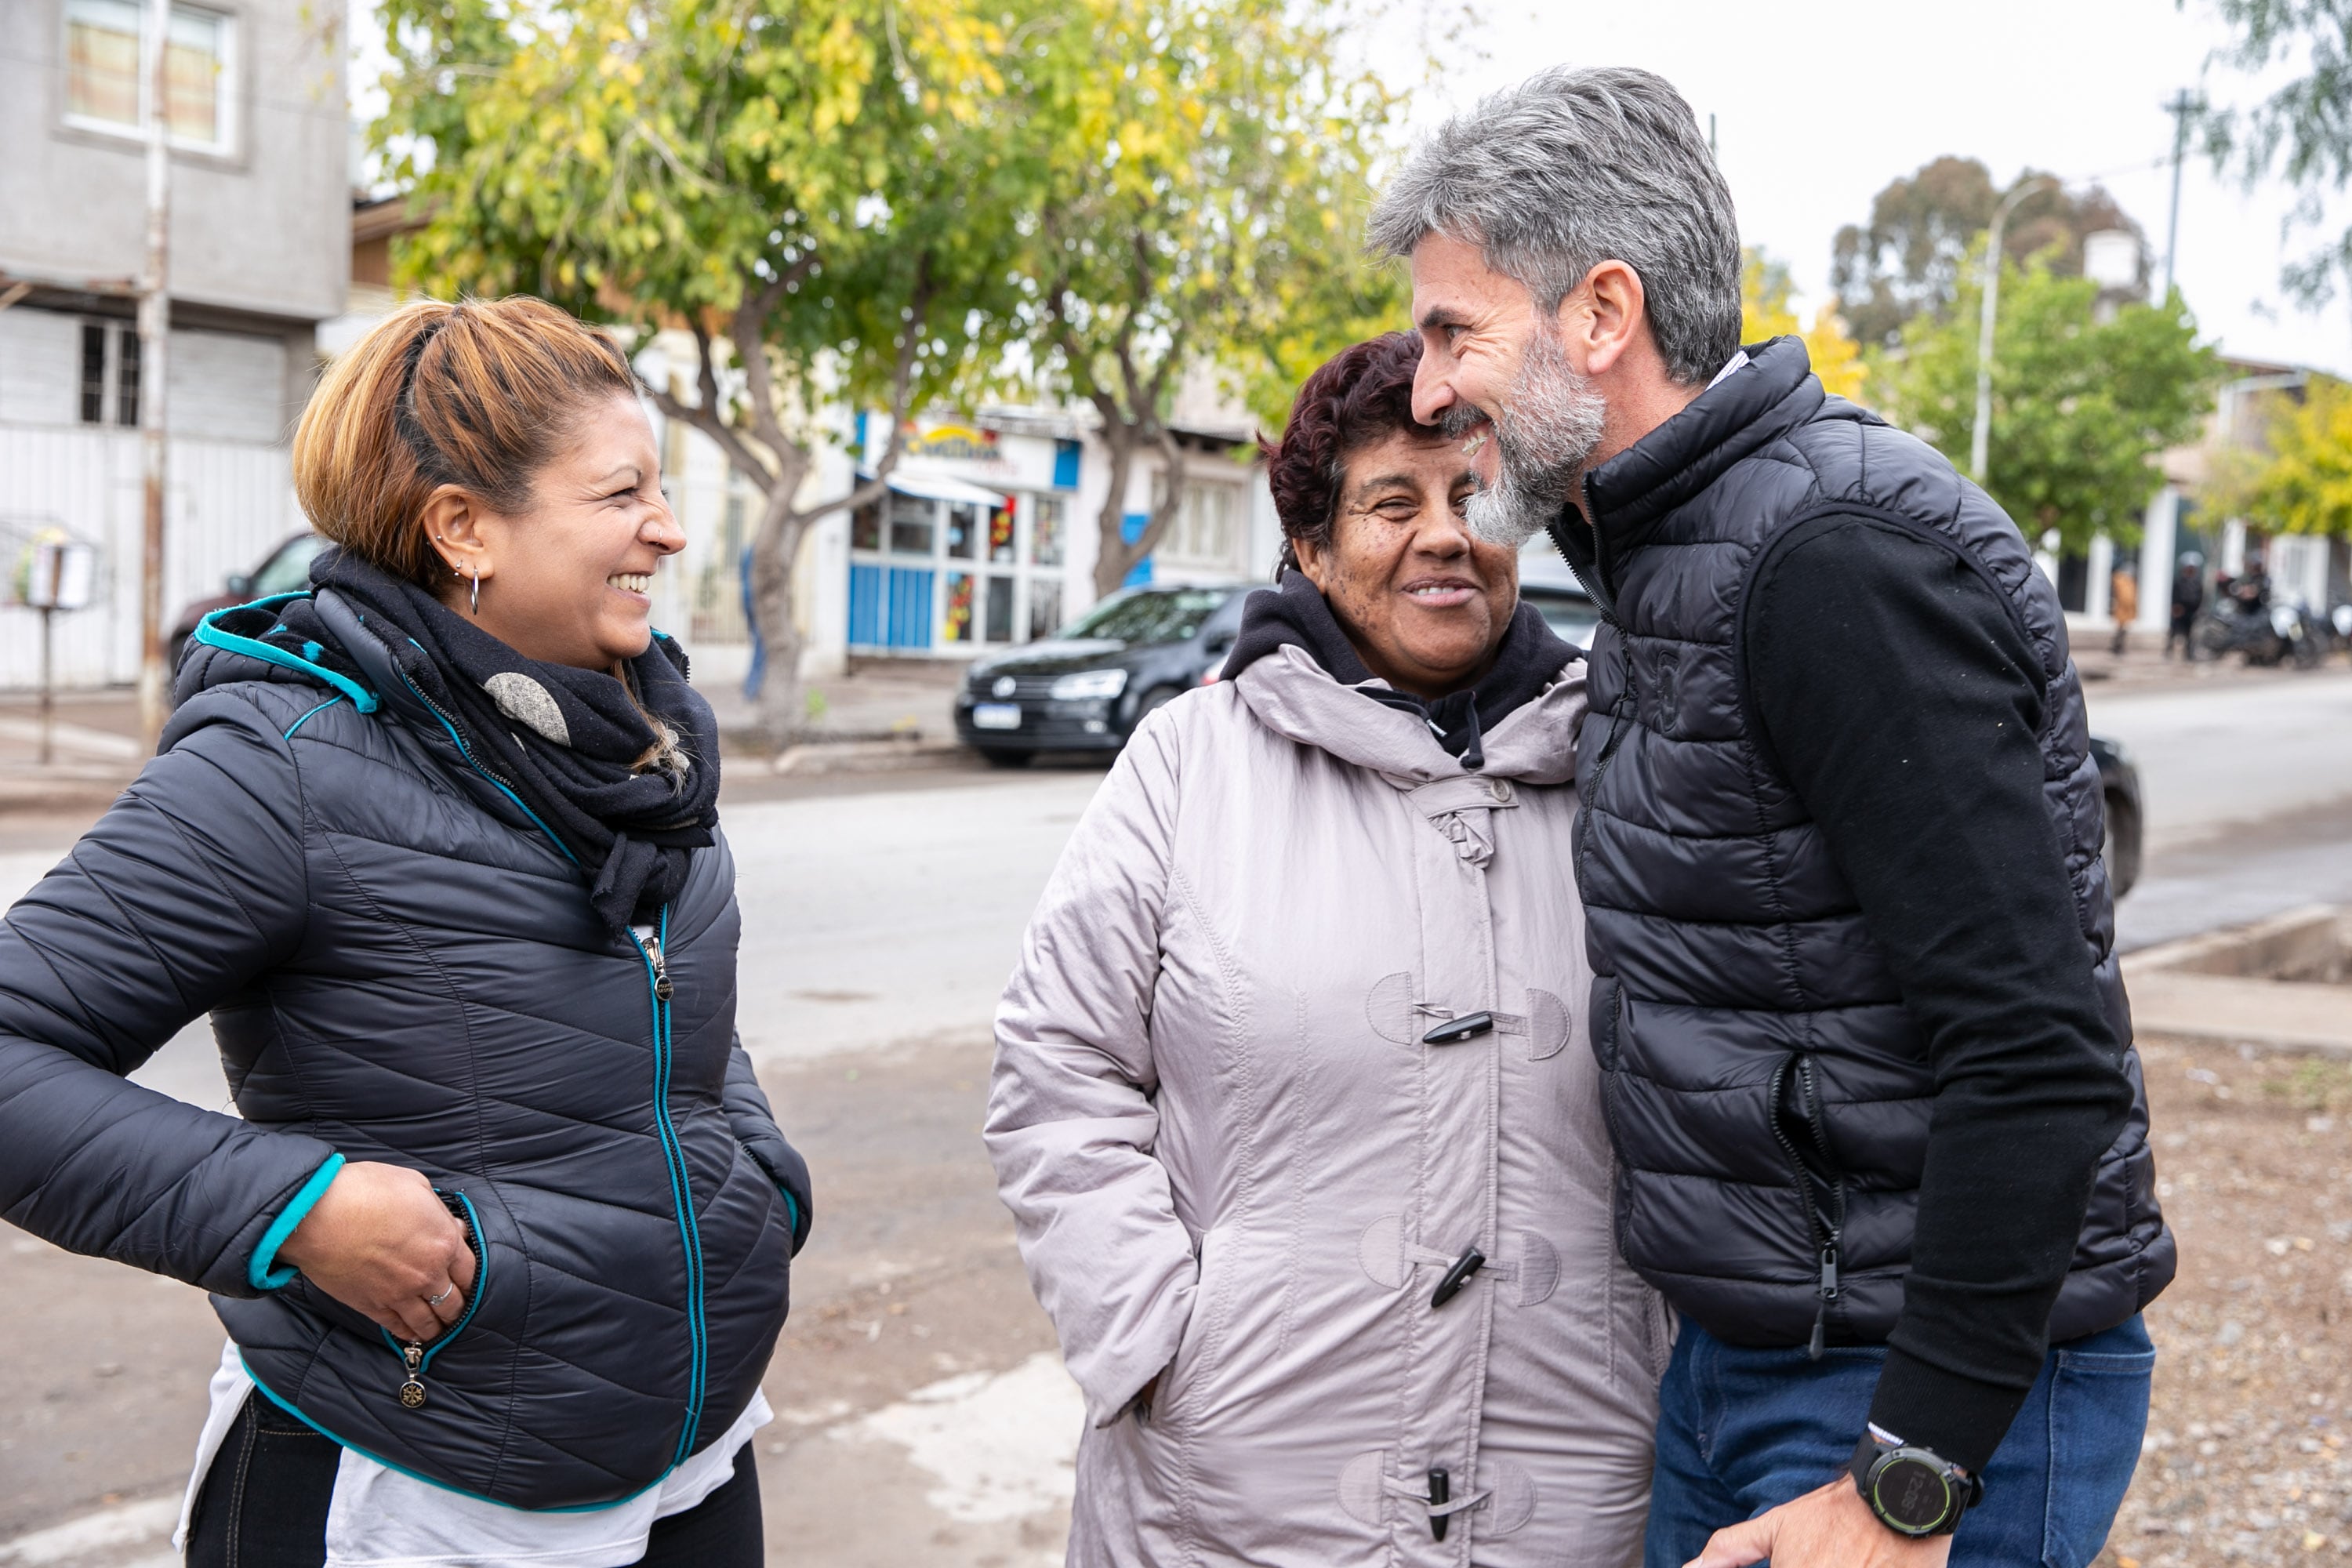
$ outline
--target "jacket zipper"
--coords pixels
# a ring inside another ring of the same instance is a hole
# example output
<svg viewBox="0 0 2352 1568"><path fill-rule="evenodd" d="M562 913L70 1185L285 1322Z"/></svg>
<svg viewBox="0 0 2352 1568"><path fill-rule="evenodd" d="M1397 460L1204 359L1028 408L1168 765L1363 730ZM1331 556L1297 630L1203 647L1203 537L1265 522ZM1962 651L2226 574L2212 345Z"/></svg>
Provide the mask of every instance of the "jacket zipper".
<svg viewBox="0 0 2352 1568"><path fill-rule="evenodd" d="M675 988L666 964L667 905L660 910L655 936L636 939L647 973L653 1015L656 1065L654 1103L657 1130L673 1191L674 1206L685 1258L688 1289L687 1305L690 1342L690 1371L686 1415L677 1452L677 1463L692 1453L705 1395L707 1356L703 1267L688 1169L668 1104L672 1063L671 1001Z"/></svg>
<svg viewBox="0 0 2352 1568"><path fill-rule="evenodd" d="M668 1105L672 1057L670 1003L675 989L666 964L667 904L660 911L656 937L637 942L649 979L656 1065L655 1106L657 1131L673 1190L673 1207L682 1241L687 1274L690 1363L687 1412L675 1462L681 1462L692 1453L702 1408L707 1375L707 1341L702 1260L691 1199L690 1179ZM443 723L460 754L476 772L504 792L575 865L579 862L562 839L523 803L511 783L483 764L467 745L453 718L396 668L414 696ZM421 1373L434 1352L420 1346L409 1376L422 1404ZM434 1348L454 1335L455 1327ZM409 1384L403 1384L404 1403Z"/></svg>
<svg viewBox="0 0 2352 1568"><path fill-rule="evenodd" d="M1818 1265L1817 1288L1818 1306L1808 1345L1809 1358L1817 1361L1824 1354L1827 1318L1842 1297L1839 1266L1844 1202L1843 1182L1833 1175L1830 1182L1832 1213L1823 1216L1815 1199L1816 1180L1782 1123L1780 1114L1789 1074L1793 1067L1816 1150L1826 1165L1829 1162L1826 1129L1819 1112L1811 1061L1801 1053L1795 1053L1775 1068L1769 1089L1768 1121L1789 1162L1804 1211Z"/></svg>
<svg viewBox="0 0 2352 1568"><path fill-rule="evenodd" d="M474 1284L460 1317L429 1344L420 1341L401 1341L383 1330L385 1339L400 1355L405 1375L396 1393L403 1409L421 1409L428 1400L424 1377L432 1359L461 1332L478 1309L487 1288L488 1255L474 1206L462 1190L442 1195L444 1204L462 1205L468 1246L475 1254L477 1264Z"/></svg>

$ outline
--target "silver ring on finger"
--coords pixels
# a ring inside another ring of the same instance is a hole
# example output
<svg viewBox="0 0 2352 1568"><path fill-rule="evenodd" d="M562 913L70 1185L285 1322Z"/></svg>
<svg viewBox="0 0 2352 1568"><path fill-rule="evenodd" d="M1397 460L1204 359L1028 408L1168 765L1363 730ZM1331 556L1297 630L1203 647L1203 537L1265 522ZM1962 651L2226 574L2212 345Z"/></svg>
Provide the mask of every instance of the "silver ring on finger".
<svg viewBox="0 0 2352 1568"><path fill-rule="evenodd" d="M457 1289L453 1282L436 1295L424 1298L424 1303L429 1307L436 1307L454 1293Z"/></svg>

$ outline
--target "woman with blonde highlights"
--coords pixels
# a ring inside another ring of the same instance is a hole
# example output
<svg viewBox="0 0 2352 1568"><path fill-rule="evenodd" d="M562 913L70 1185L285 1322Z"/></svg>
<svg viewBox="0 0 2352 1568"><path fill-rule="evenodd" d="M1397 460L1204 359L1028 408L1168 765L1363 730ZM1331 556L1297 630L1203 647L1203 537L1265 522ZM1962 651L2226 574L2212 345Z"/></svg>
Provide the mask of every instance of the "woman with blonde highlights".
<svg viewBox="0 0 2352 1568"><path fill-rule="evenodd" d="M204 1286L229 1332L178 1537L193 1564L756 1564L762 1554L751 1434L770 1416L758 1386L785 1316L789 1264L811 1223L807 1169L781 1134L733 1028L739 920L731 860L716 822L719 761L710 710L687 683L684 655L647 623L654 574L682 544L625 356L610 340L537 300L412 304L376 326L324 378L295 438L296 489L324 537L310 590L213 614L194 635L159 756L0 929L0 1213L56 1244ZM183 1025L209 1012L239 1115L199 1110L126 1081Z"/></svg>

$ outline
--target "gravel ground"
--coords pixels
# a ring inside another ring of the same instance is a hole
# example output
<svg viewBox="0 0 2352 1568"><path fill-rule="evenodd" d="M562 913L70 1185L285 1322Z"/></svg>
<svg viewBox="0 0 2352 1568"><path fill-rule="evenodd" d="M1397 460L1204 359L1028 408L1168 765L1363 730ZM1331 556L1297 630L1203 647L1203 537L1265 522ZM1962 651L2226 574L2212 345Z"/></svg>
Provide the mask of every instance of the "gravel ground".
<svg viewBox="0 0 2352 1568"><path fill-rule="evenodd" d="M2098 1568L2190 1568L2220 1563L2311 1564L2352 1558L2352 1063L2200 1043L2142 1041L2151 1100L2161 1200L2180 1243L2181 1276L2147 1314L2159 1352L2150 1424L2138 1472Z"/></svg>

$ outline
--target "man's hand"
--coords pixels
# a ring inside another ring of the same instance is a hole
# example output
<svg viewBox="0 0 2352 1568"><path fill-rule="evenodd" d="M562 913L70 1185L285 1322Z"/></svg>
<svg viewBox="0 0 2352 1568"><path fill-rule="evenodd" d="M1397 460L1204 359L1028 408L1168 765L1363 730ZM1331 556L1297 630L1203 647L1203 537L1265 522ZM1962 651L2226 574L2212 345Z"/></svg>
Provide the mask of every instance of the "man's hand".
<svg viewBox="0 0 2352 1568"><path fill-rule="evenodd" d="M383 1163L347 1163L279 1249L278 1259L299 1270L316 1287L407 1342L430 1342L462 1313L475 1278L475 1259L461 1226L448 1212L422 1173Z"/></svg>
<svg viewBox="0 0 2352 1568"><path fill-rule="evenodd" d="M1687 1568L1739 1568L1769 1561L1773 1568L1945 1568L1952 1543L1949 1534L1908 1540L1886 1527L1871 1512L1851 1479L1842 1478L1750 1521L1718 1531Z"/></svg>

